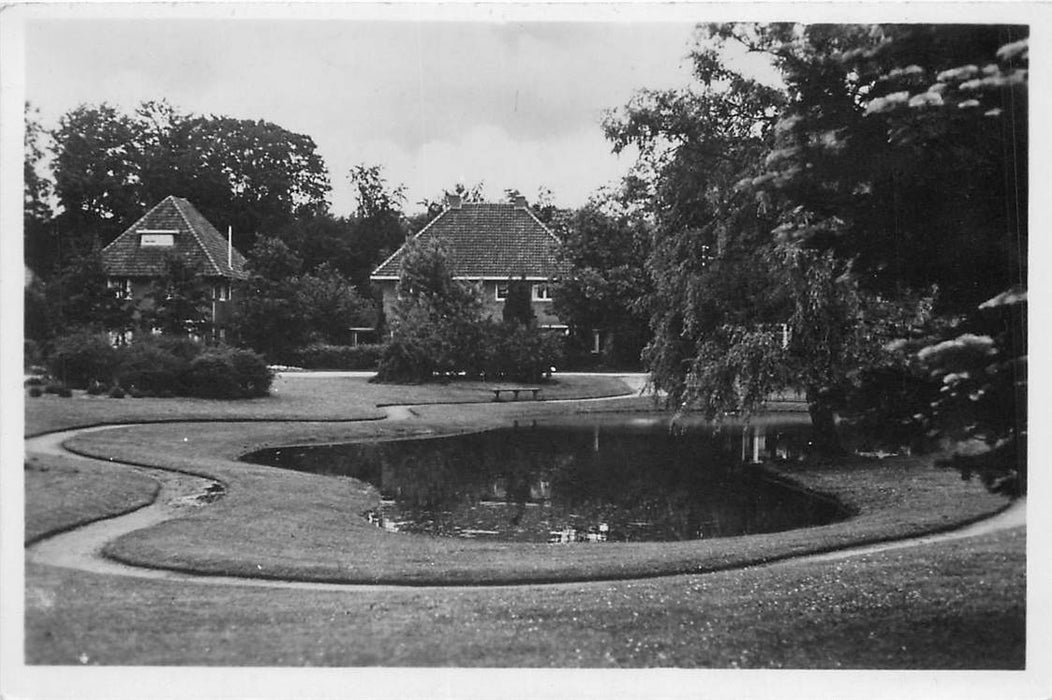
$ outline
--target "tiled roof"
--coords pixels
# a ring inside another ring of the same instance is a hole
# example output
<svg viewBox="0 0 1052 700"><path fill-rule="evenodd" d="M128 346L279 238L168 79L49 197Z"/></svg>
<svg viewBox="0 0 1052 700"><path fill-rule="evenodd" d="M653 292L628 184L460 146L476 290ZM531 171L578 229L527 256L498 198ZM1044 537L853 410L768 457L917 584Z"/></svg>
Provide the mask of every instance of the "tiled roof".
<svg viewBox="0 0 1052 700"><path fill-rule="evenodd" d="M416 235L418 239L440 238L450 245L454 276L465 278L492 278L521 277L546 279L564 276L567 272L554 255L558 240L528 209L511 204L483 203L464 203L458 208L448 208ZM374 270L372 279L397 278L400 274L405 245Z"/></svg>
<svg viewBox="0 0 1052 700"><path fill-rule="evenodd" d="M179 256L206 277L246 278L245 259L237 249L232 250L232 264L228 264L227 240L187 200L169 195L102 250L103 265L108 275L124 277L156 277L164 274L166 257ZM140 246L140 238L142 231L174 231L174 246Z"/></svg>

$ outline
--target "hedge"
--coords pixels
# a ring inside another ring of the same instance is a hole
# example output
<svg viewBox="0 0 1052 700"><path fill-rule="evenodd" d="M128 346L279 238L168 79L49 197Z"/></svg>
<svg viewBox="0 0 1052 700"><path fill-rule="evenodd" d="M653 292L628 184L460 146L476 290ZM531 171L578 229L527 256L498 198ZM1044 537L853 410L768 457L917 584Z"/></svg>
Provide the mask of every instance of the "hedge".
<svg viewBox="0 0 1052 700"><path fill-rule="evenodd" d="M383 345L379 344L360 344L356 346L349 346L322 344L313 344L292 352L291 364L307 369L336 370L371 370L376 369L380 358Z"/></svg>
<svg viewBox="0 0 1052 700"><path fill-rule="evenodd" d="M79 333L59 339L48 362L53 374L70 386L90 389L92 393L101 393L100 387L111 386L110 396L190 396L227 399L266 396L269 392L273 375L262 356L252 351L233 348L224 345L210 346L189 339L148 336L137 339L130 345L113 348L105 336Z"/></svg>

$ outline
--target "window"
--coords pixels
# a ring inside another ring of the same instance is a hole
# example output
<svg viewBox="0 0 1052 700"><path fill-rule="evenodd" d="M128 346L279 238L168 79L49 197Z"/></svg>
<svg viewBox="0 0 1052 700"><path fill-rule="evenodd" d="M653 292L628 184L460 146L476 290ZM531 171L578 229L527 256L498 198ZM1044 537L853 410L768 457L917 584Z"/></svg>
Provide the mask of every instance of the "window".
<svg viewBox="0 0 1052 700"><path fill-rule="evenodd" d="M508 298L509 292L509 284L505 282L499 282L496 284L495 299L498 301L504 301Z"/></svg>
<svg viewBox="0 0 1052 700"><path fill-rule="evenodd" d="M131 298L132 294L131 280L127 278L111 278L107 280L107 287L113 290L118 298L125 299Z"/></svg>
<svg viewBox="0 0 1052 700"><path fill-rule="evenodd" d="M594 354L599 354L601 351L601 335L599 330L593 330L592 339L592 348L591 352Z"/></svg>
<svg viewBox="0 0 1052 700"><path fill-rule="evenodd" d="M220 301L226 301L230 299L230 283L219 283L214 286L213 291L213 299Z"/></svg>
<svg viewBox="0 0 1052 700"><path fill-rule="evenodd" d="M140 235L140 247L170 247L174 246L174 238L178 231L176 230L155 230L143 229L138 231Z"/></svg>
<svg viewBox="0 0 1052 700"><path fill-rule="evenodd" d="M550 301L552 297L550 287L545 283L541 283L532 285L532 299L535 301Z"/></svg>

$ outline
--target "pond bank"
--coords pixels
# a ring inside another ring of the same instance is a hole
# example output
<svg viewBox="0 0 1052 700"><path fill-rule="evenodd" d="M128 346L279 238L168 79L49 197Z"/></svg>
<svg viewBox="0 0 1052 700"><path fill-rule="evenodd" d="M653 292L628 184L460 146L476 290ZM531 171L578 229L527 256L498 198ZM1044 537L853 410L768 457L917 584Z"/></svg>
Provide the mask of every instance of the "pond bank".
<svg viewBox="0 0 1052 700"><path fill-rule="evenodd" d="M180 470L225 484L227 496L184 517L122 535L104 548L107 556L130 565L210 575L323 582L422 585L479 585L638 578L718 570L947 529L998 511L1005 502L920 459L860 460L834 468L787 466L782 473L809 489L834 494L860 511L856 518L822 527L718 540L559 547L429 538L383 533L358 516L377 502L375 489L354 480L319 477L238 462L237 457L253 449L284 444L383 439L453 433L498 426L519 418L570 410L573 405L539 402L414 407L411 420L387 420L352 423L170 423L97 431L72 439L67 445L79 454L167 470Z"/></svg>

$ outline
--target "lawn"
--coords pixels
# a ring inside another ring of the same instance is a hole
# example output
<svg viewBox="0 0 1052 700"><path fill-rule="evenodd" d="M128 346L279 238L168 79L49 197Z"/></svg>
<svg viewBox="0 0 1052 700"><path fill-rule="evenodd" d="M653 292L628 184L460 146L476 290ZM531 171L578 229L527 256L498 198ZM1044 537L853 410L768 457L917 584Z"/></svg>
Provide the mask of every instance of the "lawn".
<svg viewBox="0 0 1052 700"><path fill-rule="evenodd" d="M32 456L25 461L25 501L26 519L25 542L29 544L51 533L62 531L105 517L130 511L153 502L159 487L159 483L147 475L121 466L55 456L44 458Z"/></svg>
<svg viewBox="0 0 1052 700"><path fill-rule="evenodd" d="M658 543L613 543L600 546L567 547L389 534L367 523L359 514L379 504L375 488L352 479L316 476L236 461L240 455L264 446L432 436L505 425L512 421L577 410L574 404L535 402L417 406L415 419L399 421L265 423L247 422L153 424L86 434L66 444L82 454L189 472L216 479L228 485L225 498L189 516L126 535L108 544L105 554L126 563L206 573L340 582L442 584L539 582L640 577L707 571L942 529L994 512L1007 503L974 483L962 482L955 473L933 468L929 459L853 460L821 468L794 467L784 474L806 487L831 494L859 512L857 516L831 525L759 536ZM633 400L586 404L593 410L640 402Z"/></svg>
<svg viewBox="0 0 1052 700"><path fill-rule="evenodd" d="M969 540L909 548L822 564L783 564L703 575L634 581L488 589L418 589L323 592L140 581L30 566L26 596L28 661L45 664L379 666L827 668L935 669L1021 669L1024 664L1025 537L1021 528Z"/></svg>
<svg viewBox="0 0 1052 700"><path fill-rule="evenodd" d="M143 400L47 399L27 410L27 433L90 423L214 416L222 421L162 423L85 434L69 444L79 452L216 477L227 485L227 496L185 518L125 536L109 545L107 553L130 562L207 572L309 580L455 584L608 578L604 581L502 587L357 589L340 592L241 587L120 578L30 564L26 581L26 660L35 664L619 667L896 668L1023 668L1025 651L1025 530L1020 529L967 540L922 546L824 563L783 562L748 569L745 564L949 527L998 510L1006 502L920 458L848 461L837 465L784 467L782 476L838 497L858 514L840 523L777 534L691 542L566 546L514 545L385 534L356 515L376 501L375 489L357 481L295 473L236 461L237 456L263 446L442 435L561 413L647 408L644 398L578 404L534 402L418 406L408 421L333 419L338 410L366 417L386 397L423 404L448 396L466 402L478 386L378 387L357 379L285 377L273 405L263 402L199 402L176 400L159 410ZM27 464L27 537L120 510L152 497L152 485L130 468L106 464L90 470L64 458L46 456ZM589 396L618 389L616 384L594 385L583 379L576 389ZM267 416L287 416L297 422L264 422ZM291 407L313 402L318 406L300 414ZM60 407L55 416L35 407ZM143 406L136 417L125 406Z"/></svg>
<svg viewBox="0 0 1052 700"><path fill-rule="evenodd" d="M465 403L490 401L493 396L487 387L498 386L474 381L454 381L444 384L414 385L393 385L371 384L365 378L322 373L289 373L276 376L270 397L235 401L186 398L167 399L145 398L112 399L106 396L91 397L79 391L70 399L49 395L26 399L26 436L63 429L110 423L134 422L255 420L264 421L355 421L383 418L385 414L377 404L424 403ZM560 376L550 383L542 384L544 397L551 399L600 397L628 393L629 389L617 377L579 376Z"/></svg>

